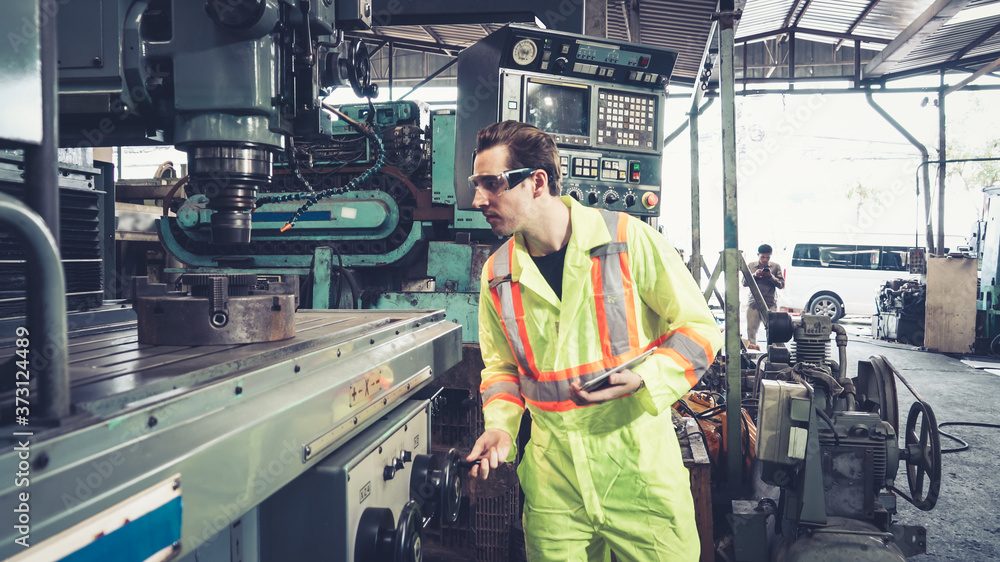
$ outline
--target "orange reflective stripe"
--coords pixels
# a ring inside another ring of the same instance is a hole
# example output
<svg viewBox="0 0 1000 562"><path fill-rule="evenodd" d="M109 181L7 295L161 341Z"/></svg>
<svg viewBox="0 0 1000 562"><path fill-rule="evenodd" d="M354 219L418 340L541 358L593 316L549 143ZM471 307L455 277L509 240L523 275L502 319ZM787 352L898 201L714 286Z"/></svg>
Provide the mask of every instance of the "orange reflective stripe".
<svg viewBox="0 0 1000 562"><path fill-rule="evenodd" d="M605 307L603 298L594 298L595 306L596 319L603 357L607 360L613 357L610 338L608 331L608 325ZM603 257L593 257L591 271L593 290L593 295L603 295L602 261Z"/></svg>
<svg viewBox="0 0 1000 562"><path fill-rule="evenodd" d="M502 327L509 346L514 350L514 344L510 340L506 319L502 313L502 308L497 287L490 290L490 291L495 308L498 312ZM525 367L520 364L522 362L515 352L515 361L518 365L519 372L526 372Z"/></svg>
<svg viewBox="0 0 1000 562"><path fill-rule="evenodd" d="M699 345L705 353L705 358L708 364L713 363L715 358L710 342L705 336L694 329L689 327L676 329L676 332L685 335Z"/></svg>
<svg viewBox="0 0 1000 562"><path fill-rule="evenodd" d="M678 351L673 349L668 348L663 350L663 354L672 359L682 368L684 369L685 378L689 384L689 386L693 388L699 381L694 369L694 365ZM656 354L660 352L660 349L653 353Z"/></svg>
<svg viewBox="0 0 1000 562"><path fill-rule="evenodd" d="M526 349L527 343L519 285L511 280L511 268L514 252L514 244L509 239L490 259L500 255L499 260L493 260L491 271L490 288L493 299L493 303L501 320L503 329L509 345L521 373L530 373L534 368L534 359L531 353L530 348Z"/></svg>
<svg viewBox="0 0 1000 562"><path fill-rule="evenodd" d="M527 364L524 372L528 374L535 372L537 369L526 326L521 292L518 283L511 282L511 289L515 314L516 322Z"/></svg>
<svg viewBox="0 0 1000 562"><path fill-rule="evenodd" d="M570 400L555 402L538 402L526 399L527 403L543 411L558 412L563 412L592 405L593 404L582 405L578 405Z"/></svg>
<svg viewBox="0 0 1000 562"><path fill-rule="evenodd" d="M624 252L618 256L621 262L622 281L626 303L627 321L630 347L634 349L639 347L638 334L638 327L634 289L635 285L631 275L629 257L628 252ZM627 221L624 217L619 222L619 241L627 243Z"/></svg>
<svg viewBox="0 0 1000 562"><path fill-rule="evenodd" d="M540 382L563 380L582 376L613 368L632 359L652 347L659 344L656 342L651 342L648 346L630 351L619 356L602 358L585 364L570 367L555 371L546 371L540 372L533 378Z"/></svg>
<svg viewBox="0 0 1000 562"><path fill-rule="evenodd" d="M518 398L506 393L498 394L486 400L483 405L484 408L489 404L496 400L503 400L515 404L519 406L523 409L525 406L524 402L518 399Z"/></svg>

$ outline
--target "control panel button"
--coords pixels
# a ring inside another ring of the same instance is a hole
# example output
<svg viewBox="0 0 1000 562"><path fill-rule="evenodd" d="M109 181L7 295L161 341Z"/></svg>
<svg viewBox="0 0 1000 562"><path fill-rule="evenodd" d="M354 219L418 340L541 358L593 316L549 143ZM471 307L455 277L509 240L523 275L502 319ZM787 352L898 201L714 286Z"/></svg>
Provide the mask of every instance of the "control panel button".
<svg viewBox="0 0 1000 562"><path fill-rule="evenodd" d="M658 204L659 200L658 194L651 192L647 192L642 196L642 200L643 206L648 209L652 209Z"/></svg>
<svg viewBox="0 0 1000 562"><path fill-rule="evenodd" d="M629 183L639 183L641 178L641 170L639 161L629 161L629 174L628 179Z"/></svg>

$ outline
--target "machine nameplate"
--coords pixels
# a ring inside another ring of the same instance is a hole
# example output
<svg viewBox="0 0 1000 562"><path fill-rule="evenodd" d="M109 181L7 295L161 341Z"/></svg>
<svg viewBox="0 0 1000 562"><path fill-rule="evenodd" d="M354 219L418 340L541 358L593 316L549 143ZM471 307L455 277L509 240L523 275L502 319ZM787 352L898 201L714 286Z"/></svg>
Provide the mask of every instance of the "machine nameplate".
<svg viewBox="0 0 1000 562"><path fill-rule="evenodd" d="M432 378L432 371L430 367L425 367L407 382L394 389L390 390L381 400L375 400L364 407L353 417L337 425L317 439L307 444L304 450L304 462L316 457L327 448L344 437L360 424L365 421L379 415L384 410L390 407L422 383ZM373 379L381 379L380 376L370 377L369 382L362 381L358 384L369 385ZM352 387L352 394L357 389Z"/></svg>
<svg viewBox="0 0 1000 562"><path fill-rule="evenodd" d="M369 481L362 487L360 491L360 495L359 504L364 502L371 494L371 482Z"/></svg>

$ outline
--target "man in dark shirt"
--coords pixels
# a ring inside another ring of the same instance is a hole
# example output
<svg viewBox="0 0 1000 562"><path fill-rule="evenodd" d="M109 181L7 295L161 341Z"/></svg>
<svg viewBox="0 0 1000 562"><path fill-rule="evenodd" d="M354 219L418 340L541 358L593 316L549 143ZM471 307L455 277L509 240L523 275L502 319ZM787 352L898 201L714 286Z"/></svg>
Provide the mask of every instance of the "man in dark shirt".
<svg viewBox="0 0 1000 562"><path fill-rule="evenodd" d="M771 262L772 246L763 243L758 249L758 260L748 266L760 291L767 309L773 311L777 310L776 303L776 290L784 288L784 281L781 268L777 263ZM747 318L747 338L751 343L755 343L762 319L756 303L755 297L751 291L748 303ZM744 286L749 286L748 280L744 278Z"/></svg>

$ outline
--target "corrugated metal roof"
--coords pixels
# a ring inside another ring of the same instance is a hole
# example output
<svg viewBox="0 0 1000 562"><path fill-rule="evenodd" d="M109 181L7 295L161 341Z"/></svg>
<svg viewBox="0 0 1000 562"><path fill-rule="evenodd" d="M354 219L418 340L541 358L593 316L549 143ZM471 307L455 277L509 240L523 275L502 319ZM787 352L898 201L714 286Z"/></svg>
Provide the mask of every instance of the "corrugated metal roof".
<svg viewBox="0 0 1000 562"><path fill-rule="evenodd" d="M692 82L700 74L705 47L712 24L711 16L715 12L716 0L690 0L686 2L676 2L668 0L646 0L640 3L640 43L676 49L680 52L674 68L674 81L683 81Z"/></svg>
<svg viewBox="0 0 1000 562"><path fill-rule="evenodd" d="M877 79L902 73L937 72L943 64L959 67L973 67L991 62L990 57L1000 58L1000 0L955 0L943 3L952 7L966 5L952 20L931 33L932 27L921 30L910 29L921 15L941 0L744 0L736 3L744 6L737 28L736 42L762 40L794 32L797 38L823 43L861 40L864 48L880 51L889 48L890 42L906 32L912 44L899 51L868 78ZM607 38L624 41L629 39L629 7L636 5L639 43L676 49L680 52L672 81L694 83L700 72L717 0L607 0ZM430 50L435 44L463 48L483 38L502 24L463 24L379 27L361 34L376 40L413 41L413 48ZM548 5L555 0L539 0L539 4Z"/></svg>
<svg viewBox="0 0 1000 562"><path fill-rule="evenodd" d="M888 49L894 56L866 78L877 79L902 73L937 72L943 64L961 66L962 62L974 57L1000 56L1000 40L995 36L1000 29L999 0L955 0L943 3L936 0L748 0L737 34L737 40L762 40L775 37L780 33L794 31L797 37L819 42L832 43L855 39L881 39L883 43L863 41L863 47L878 50ZM935 6L946 10L961 8L948 22L934 30L940 19L932 19L919 29L914 22ZM889 43L902 36L912 42L903 50ZM809 34L810 29L824 34Z"/></svg>

